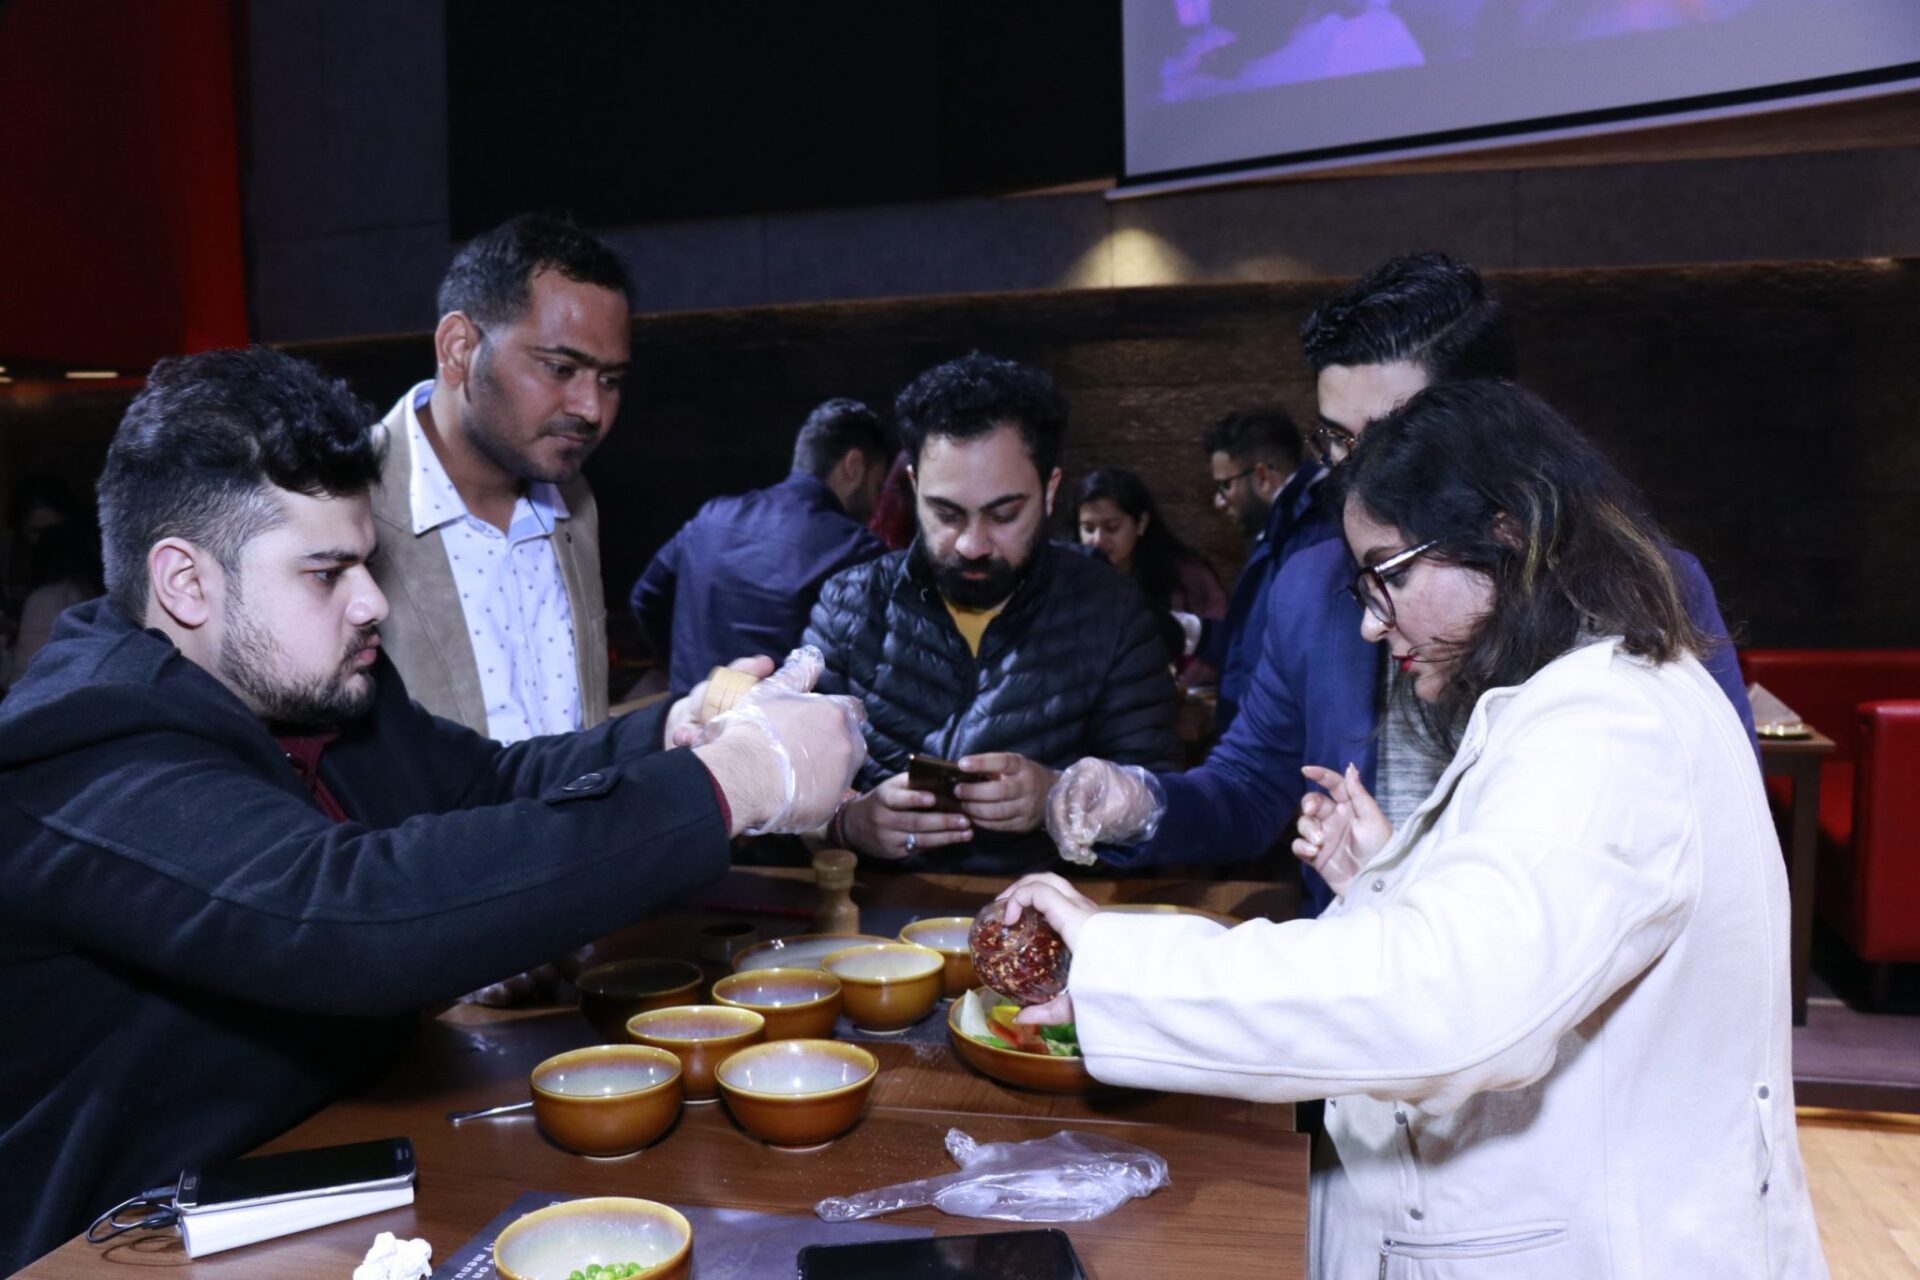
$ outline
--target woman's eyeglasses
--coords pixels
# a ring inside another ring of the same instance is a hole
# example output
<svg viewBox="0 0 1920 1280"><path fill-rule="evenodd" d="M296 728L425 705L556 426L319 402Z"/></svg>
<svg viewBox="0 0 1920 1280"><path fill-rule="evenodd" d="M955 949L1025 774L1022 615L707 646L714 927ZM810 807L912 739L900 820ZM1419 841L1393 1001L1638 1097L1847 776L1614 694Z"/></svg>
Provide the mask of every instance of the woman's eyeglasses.
<svg viewBox="0 0 1920 1280"><path fill-rule="evenodd" d="M1395 611L1389 588L1392 583L1402 577L1413 561L1439 544L1441 540L1434 539L1399 552L1373 565L1360 567L1348 588L1359 604L1386 628L1395 626Z"/></svg>

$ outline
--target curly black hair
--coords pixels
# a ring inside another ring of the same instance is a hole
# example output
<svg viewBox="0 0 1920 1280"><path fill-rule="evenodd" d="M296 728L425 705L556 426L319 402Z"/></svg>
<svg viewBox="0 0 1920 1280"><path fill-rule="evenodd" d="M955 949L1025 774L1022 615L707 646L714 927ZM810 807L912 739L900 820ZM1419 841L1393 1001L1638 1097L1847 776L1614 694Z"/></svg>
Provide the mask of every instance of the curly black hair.
<svg viewBox="0 0 1920 1280"><path fill-rule="evenodd" d="M1425 369L1432 383L1469 378L1514 378L1517 370L1511 327L1504 307L1488 294L1478 271L1441 253L1428 252L1393 258L1315 309L1301 325L1301 341L1307 361L1316 374L1331 365L1358 366L1410 361Z"/></svg>
<svg viewBox="0 0 1920 1280"><path fill-rule="evenodd" d="M229 574L237 572L239 552L246 542L285 519L271 492L276 488L318 497L364 493L378 481L386 445L374 432L375 414L340 380L328 378L309 362L257 345L164 359L155 365L116 429L97 488L105 579L109 600L136 623L144 618L148 593L147 554L156 541L175 536L207 549Z"/></svg>
<svg viewBox="0 0 1920 1280"><path fill-rule="evenodd" d="M1007 424L1017 427L1043 482L1056 469L1067 423L1068 405L1051 377L1040 369L977 352L923 371L898 396L894 407L903 447L916 465L929 435L961 440L981 437Z"/></svg>

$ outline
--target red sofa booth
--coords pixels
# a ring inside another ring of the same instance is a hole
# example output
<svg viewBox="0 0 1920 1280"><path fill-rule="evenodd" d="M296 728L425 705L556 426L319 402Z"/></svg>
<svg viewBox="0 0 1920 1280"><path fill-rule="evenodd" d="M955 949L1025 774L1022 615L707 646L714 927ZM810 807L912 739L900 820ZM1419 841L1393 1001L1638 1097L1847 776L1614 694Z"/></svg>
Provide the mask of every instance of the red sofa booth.
<svg viewBox="0 0 1920 1280"><path fill-rule="evenodd" d="M1743 675L1776 695L1813 727L1834 740L1837 748L1822 770L1817 913L1861 959L1876 964L1920 962L1920 649L1848 650L1754 650L1739 654Z"/></svg>

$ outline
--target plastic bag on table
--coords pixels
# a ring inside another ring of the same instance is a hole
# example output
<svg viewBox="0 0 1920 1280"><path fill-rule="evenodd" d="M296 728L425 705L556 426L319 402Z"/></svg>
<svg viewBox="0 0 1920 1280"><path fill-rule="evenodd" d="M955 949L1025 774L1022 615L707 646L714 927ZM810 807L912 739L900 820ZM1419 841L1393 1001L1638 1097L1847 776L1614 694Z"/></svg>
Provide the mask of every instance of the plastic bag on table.
<svg viewBox="0 0 1920 1280"><path fill-rule="evenodd" d="M955 1216L1023 1222L1086 1221L1103 1217L1131 1198L1143 1197L1170 1182L1166 1160L1143 1147L1092 1134L1070 1131L1024 1142L980 1144L958 1128L947 1131L946 1149L961 1167L957 1172L820 1201L814 1208L819 1218L837 1223L930 1204Z"/></svg>

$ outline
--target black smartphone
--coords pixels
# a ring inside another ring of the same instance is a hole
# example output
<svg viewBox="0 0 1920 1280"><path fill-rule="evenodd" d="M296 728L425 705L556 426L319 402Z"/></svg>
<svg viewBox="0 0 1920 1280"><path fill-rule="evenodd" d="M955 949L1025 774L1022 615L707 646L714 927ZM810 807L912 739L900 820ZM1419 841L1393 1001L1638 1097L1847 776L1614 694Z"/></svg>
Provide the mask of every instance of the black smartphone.
<svg viewBox="0 0 1920 1280"><path fill-rule="evenodd" d="M934 812L959 813L963 807L954 792L955 785L964 782L970 783L987 781L991 775L961 769L955 762L931 756L911 754L908 763L908 780L912 789L930 793L935 796Z"/></svg>
<svg viewBox="0 0 1920 1280"><path fill-rule="evenodd" d="M330 1194L397 1188L413 1182L416 1173L415 1156L409 1139L401 1137L238 1159L182 1172L176 1188L175 1204L184 1212L262 1204Z"/></svg>
<svg viewBox="0 0 1920 1280"><path fill-rule="evenodd" d="M798 1280L1087 1280L1067 1234L1059 1229L1030 1229L1012 1231L842 1245L809 1245L798 1253Z"/></svg>

